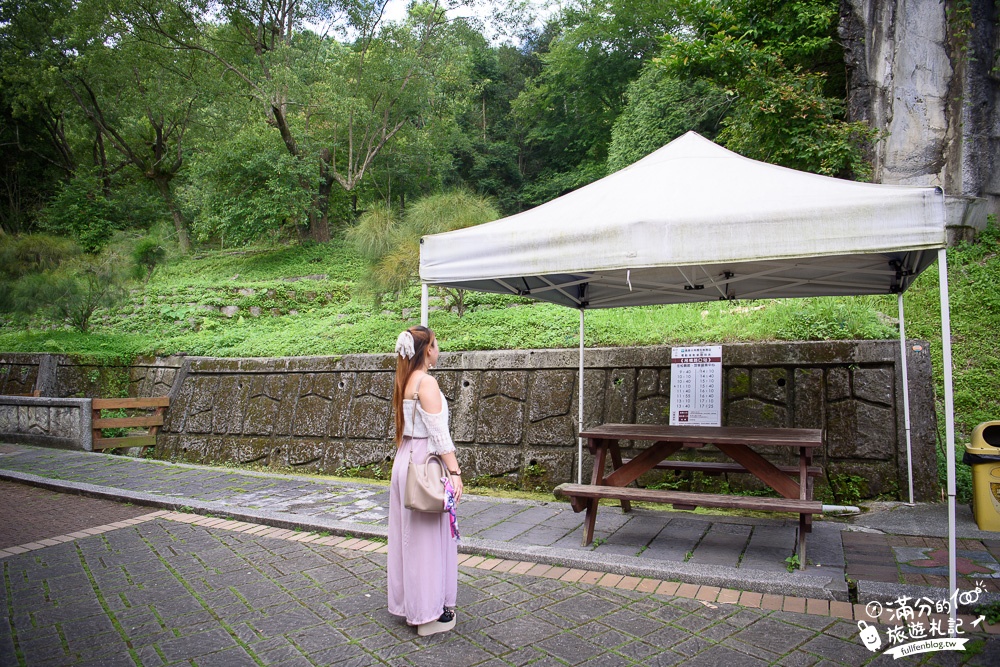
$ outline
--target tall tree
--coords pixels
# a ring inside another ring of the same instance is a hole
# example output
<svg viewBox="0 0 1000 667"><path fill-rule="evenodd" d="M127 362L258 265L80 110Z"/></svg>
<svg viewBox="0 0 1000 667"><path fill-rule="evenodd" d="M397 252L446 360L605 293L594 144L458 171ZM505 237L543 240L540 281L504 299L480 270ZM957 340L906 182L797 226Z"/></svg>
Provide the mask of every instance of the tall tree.
<svg viewBox="0 0 1000 667"><path fill-rule="evenodd" d="M864 145L874 136L867 124L847 122L845 111L846 79L842 48L836 39L839 3L835 0L732 0L723 3L710 0L677 0L678 13L686 28L665 37L660 62L674 77L704 79L727 91L733 99L718 139L726 146L746 156L795 168L824 174L865 179L870 173L870 166L864 161Z"/></svg>
<svg viewBox="0 0 1000 667"><path fill-rule="evenodd" d="M527 204L537 204L576 188L604 175L612 125L624 106L627 87L638 75L644 63L657 54L660 36L676 28L674 0L577 0L559 15L557 30L548 29L552 41L537 47L543 67L539 75L533 78L515 104L514 113L527 129L525 170L527 185L523 196Z"/></svg>
<svg viewBox="0 0 1000 667"><path fill-rule="evenodd" d="M317 170L317 179L304 179L301 185L312 194L307 235L320 242L330 238L330 196L334 186L353 193L385 146L410 122L421 108L424 88L436 65L436 38L447 18L440 1L412 6L407 20L398 24L384 22L385 0L344 2L289 0L225 0L218 4L206 4L196 0L182 0L164 5L158 0L128 0L127 19L134 25L156 32L179 50L203 53L219 64L242 95L247 95L257 102L267 123L277 131L288 154ZM346 45L328 36L335 31L352 39ZM312 29L323 25L323 35Z"/></svg>
<svg viewBox="0 0 1000 667"><path fill-rule="evenodd" d="M59 90L62 98L74 104L92 130L94 163L105 194L109 194L112 176L125 169L152 184L172 217L179 244L184 252L190 248L186 223L173 195L172 181L183 165L185 139L212 87L202 59L189 53L164 51L148 41L151 35L134 32L131 27L112 18L106 0L84 0L71 3L26 2L12 13L11 30L22 47L19 59L5 67L5 73L19 71L25 89L43 104ZM62 152L68 171L75 172L70 145L53 117L51 134L67 146Z"/></svg>

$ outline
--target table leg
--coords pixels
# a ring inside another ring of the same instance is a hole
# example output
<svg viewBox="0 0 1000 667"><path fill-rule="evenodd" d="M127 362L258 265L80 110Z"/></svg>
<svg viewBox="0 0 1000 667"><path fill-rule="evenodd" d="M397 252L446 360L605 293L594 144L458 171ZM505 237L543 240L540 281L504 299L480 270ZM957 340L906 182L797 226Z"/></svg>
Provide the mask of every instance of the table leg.
<svg viewBox="0 0 1000 667"><path fill-rule="evenodd" d="M807 500L808 488L808 462L806 453L807 449L803 447L800 448L799 467L799 485L800 489L799 498L803 500Z"/></svg>
<svg viewBox="0 0 1000 667"><path fill-rule="evenodd" d="M589 500L584 522L584 532L582 545L587 546L591 544L593 540L594 533L599 500L595 498Z"/></svg>
<svg viewBox="0 0 1000 667"><path fill-rule="evenodd" d="M609 447L614 471L616 471L623 466L623 461L618 440L609 440L610 447ZM627 513L631 511L631 505L630 501L622 499L621 504L622 510Z"/></svg>
<svg viewBox="0 0 1000 667"><path fill-rule="evenodd" d="M798 543L799 567L800 570L806 570L806 536L807 532L806 519L806 515L800 513Z"/></svg>
<svg viewBox="0 0 1000 667"><path fill-rule="evenodd" d="M604 481L604 470L606 463L609 441L602 439L591 439L589 448L594 453L594 464L591 481L591 485L602 485ZM584 524L583 546L587 546L592 542L598 509L599 499L594 498L588 502Z"/></svg>

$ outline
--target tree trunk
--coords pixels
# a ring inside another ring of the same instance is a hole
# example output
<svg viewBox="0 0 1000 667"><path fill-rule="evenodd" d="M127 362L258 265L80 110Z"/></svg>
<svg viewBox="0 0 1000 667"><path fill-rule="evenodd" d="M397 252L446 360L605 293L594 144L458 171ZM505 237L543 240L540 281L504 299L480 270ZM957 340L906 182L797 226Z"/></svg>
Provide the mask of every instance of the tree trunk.
<svg viewBox="0 0 1000 667"><path fill-rule="evenodd" d="M163 199L171 213L180 248L185 255L191 251L191 244L183 217L182 213L174 201L170 192L169 177L160 175L153 177L154 182Z"/></svg>
<svg viewBox="0 0 1000 667"><path fill-rule="evenodd" d="M330 241L330 233L328 216L329 202L329 198L332 187L333 180L331 178L324 176L319 185L318 194L315 207L309 216L310 223L309 230L309 238L314 241L324 243Z"/></svg>

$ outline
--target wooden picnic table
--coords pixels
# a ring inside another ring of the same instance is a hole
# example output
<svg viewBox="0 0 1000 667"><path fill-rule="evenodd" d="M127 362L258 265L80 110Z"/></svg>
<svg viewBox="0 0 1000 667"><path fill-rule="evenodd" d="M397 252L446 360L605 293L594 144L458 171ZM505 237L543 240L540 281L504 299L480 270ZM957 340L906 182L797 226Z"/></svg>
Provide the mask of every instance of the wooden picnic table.
<svg viewBox="0 0 1000 667"><path fill-rule="evenodd" d="M621 501L623 511L629 512L633 501L671 504L676 509L691 509L700 506L799 513L799 560L801 569L805 569L805 534L811 531L812 515L822 511L822 503L813 500L811 478L822 474L821 468L812 465L813 450L823 444L823 430L813 429L675 426L639 424L606 424L581 432L595 461L590 484L563 484L555 489L556 495L568 497L575 512L585 511L583 545L592 543L599 499L616 498ZM627 486L653 469L691 470L714 474L725 472L743 472L752 474L777 492L781 498L757 497L631 488ZM685 448L699 448L712 444L733 462L667 461L669 457ZM798 466L774 465L751 447L790 448L798 451ZM633 459L622 459L620 440L650 441L650 445ZM609 457L613 471L606 475L605 470Z"/></svg>

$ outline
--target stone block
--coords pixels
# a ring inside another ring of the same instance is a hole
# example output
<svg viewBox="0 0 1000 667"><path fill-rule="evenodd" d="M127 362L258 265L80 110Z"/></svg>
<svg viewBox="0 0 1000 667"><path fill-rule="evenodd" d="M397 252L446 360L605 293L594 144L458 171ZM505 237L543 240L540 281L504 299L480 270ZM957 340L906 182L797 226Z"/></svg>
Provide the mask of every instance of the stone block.
<svg viewBox="0 0 1000 667"><path fill-rule="evenodd" d="M570 415L555 416L529 423L527 427L526 444L533 445L564 445L571 444L576 439L576 418Z"/></svg>
<svg viewBox="0 0 1000 667"><path fill-rule="evenodd" d="M313 472L318 472L323 465L329 445L326 440L298 439L293 438L284 444L284 448L287 452L286 460L288 465L299 470Z"/></svg>
<svg viewBox="0 0 1000 667"><path fill-rule="evenodd" d="M27 434L48 435L49 429L49 408L42 406L34 406L22 405L18 407L18 423L17 432Z"/></svg>
<svg viewBox="0 0 1000 667"><path fill-rule="evenodd" d="M450 402L454 398L458 379L460 373L457 371L435 371L433 375L438 384L440 390Z"/></svg>
<svg viewBox="0 0 1000 667"><path fill-rule="evenodd" d="M530 393L527 438L528 444L564 444L572 442L576 432L575 425L576 418L571 412L576 392L576 373L568 370L560 371L540 371L532 372L529 384Z"/></svg>
<svg viewBox="0 0 1000 667"><path fill-rule="evenodd" d="M788 401L789 383L788 371L784 368L756 368L751 371L751 396L766 401L779 403L787 405Z"/></svg>
<svg viewBox="0 0 1000 667"><path fill-rule="evenodd" d="M268 463L271 451L275 447L275 442L272 438L258 437L243 437L233 438L227 437L218 440L216 449L222 461L230 461L241 464L262 463Z"/></svg>
<svg viewBox="0 0 1000 667"><path fill-rule="evenodd" d="M888 406L892 405L894 401L894 385L892 368L858 368L853 371L853 394L856 398Z"/></svg>
<svg viewBox="0 0 1000 667"><path fill-rule="evenodd" d="M301 391L304 374L294 373L280 374L281 381L280 388L274 388L274 392L280 397L279 403L274 418L274 425L271 433L276 436L286 436L291 434L295 411Z"/></svg>
<svg viewBox="0 0 1000 667"><path fill-rule="evenodd" d="M893 457L896 449L897 438L894 415L891 409L873 405L861 401L845 400L827 405L827 454L831 458L889 459Z"/></svg>
<svg viewBox="0 0 1000 667"><path fill-rule="evenodd" d="M452 437L455 442L474 442L478 417L478 403L480 372L474 371L462 371L456 375L456 381L449 407L451 421Z"/></svg>
<svg viewBox="0 0 1000 667"><path fill-rule="evenodd" d="M637 400L636 405L636 423L643 424L665 424L669 423L669 408L670 404L669 397L661 395L655 395L651 397Z"/></svg>
<svg viewBox="0 0 1000 667"><path fill-rule="evenodd" d="M501 395L495 395L485 398L481 398L479 402L482 418L478 420L476 441L480 444L520 444L523 438L524 426L524 403Z"/></svg>
<svg viewBox="0 0 1000 667"><path fill-rule="evenodd" d="M326 436L332 414L331 400L324 396L312 393L308 393L297 398L293 422L289 433L294 436Z"/></svg>
<svg viewBox="0 0 1000 667"><path fill-rule="evenodd" d="M347 439L338 448L331 451L331 459L339 452L339 467L350 468L369 466L375 464L387 464L387 468L391 465L390 461L395 457L396 447L393 442L364 439Z"/></svg>
<svg viewBox="0 0 1000 667"><path fill-rule="evenodd" d="M584 424L586 428L604 423L603 418L604 408L606 404L605 397L607 372L600 369L585 369L584 374ZM578 397L574 391L570 414L574 416L578 415ZM574 429L577 423L574 418ZM574 430L574 438L577 432Z"/></svg>
<svg viewBox="0 0 1000 667"><path fill-rule="evenodd" d="M223 375L219 379L213 402L213 414L212 431L217 434L228 434L235 435L242 433L243 416L247 403L247 395L249 388L249 383L244 376L236 375Z"/></svg>
<svg viewBox="0 0 1000 667"><path fill-rule="evenodd" d="M861 498L872 498L880 496L895 500L900 499L900 490L901 486L897 480L895 468L892 462L856 461L833 461L826 464L826 475L839 494L846 492L853 492L853 488L857 488ZM841 496L836 500L847 501L857 501L856 496L846 497Z"/></svg>
<svg viewBox="0 0 1000 667"><path fill-rule="evenodd" d="M394 432L394 425L391 402L392 390L392 373L359 373L356 378L350 412L347 418L345 431L348 437L354 439L389 439Z"/></svg>
<svg viewBox="0 0 1000 667"><path fill-rule="evenodd" d="M746 398L730 402L727 406L724 423L728 426L741 427L767 427L781 428L789 426L789 416L787 408L751 398Z"/></svg>
<svg viewBox="0 0 1000 667"><path fill-rule="evenodd" d="M528 416L529 422L537 422L555 416L568 415L576 392L576 373L570 370L552 371L539 370L532 373L530 377L529 386L530 395Z"/></svg>
<svg viewBox="0 0 1000 667"><path fill-rule="evenodd" d="M751 384L750 369L744 368L729 368L726 377L726 397L731 400L748 397L750 394Z"/></svg>
<svg viewBox="0 0 1000 667"><path fill-rule="evenodd" d="M71 439L78 439L81 434L81 409L74 407L52 407L49 414L50 424L48 435L55 437Z"/></svg>
<svg viewBox="0 0 1000 667"><path fill-rule="evenodd" d="M17 423L18 425L17 408L15 405L0 405L0 433L17 433Z"/></svg>
<svg viewBox="0 0 1000 667"><path fill-rule="evenodd" d="M493 445L479 445L474 450L475 476L500 476L520 473L523 466L523 450L518 447L512 447Z"/></svg>
<svg viewBox="0 0 1000 667"><path fill-rule="evenodd" d="M327 431L328 437L341 438L347 434L347 425L351 412L350 408L357 378L357 374L351 373L338 372L329 374L333 380L330 384L330 417Z"/></svg>
<svg viewBox="0 0 1000 667"><path fill-rule="evenodd" d="M850 376L847 368L833 368L827 371L826 386L826 399L832 402L851 397L850 380Z"/></svg>
<svg viewBox="0 0 1000 667"><path fill-rule="evenodd" d="M574 474L575 451L571 449L563 448L536 448L532 447L525 450L523 457L524 466L521 473L521 487L525 490L531 491L552 489L559 484L569 480Z"/></svg>
<svg viewBox="0 0 1000 667"><path fill-rule="evenodd" d="M639 369L636 382L636 399L642 399L659 393L659 374L657 369L645 368Z"/></svg>
<svg viewBox="0 0 1000 667"><path fill-rule="evenodd" d="M634 423L635 415L636 379L636 368L614 368L608 372L605 394L605 406L604 423Z"/></svg>
<svg viewBox="0 0 1000 667"><path fill-rule="evenodd" d="M825 421L823 387L823 370L818 368L795 368L794 373L794 408L793 427L800 428L823 428Z"/></svg>
<svg viewBox="0 0 1000 667"><path fill-rule="evenodd" d="M527 387L528 373L521 371L512 371L503 374L500 384L500 393L513 399L520 401L526 400L527 396Z"/></svg>
<svg viewBox="0 0 1000 667"><path fill-rule="evenodd" d="M171 390L178 374L178 369L174 368L157 368L155 371L151 395L158 396L167 395Z"/></svg>
<svg viewBox="0 0 1000 667"><path fill-rule="evenodd" d="M272 375L265 376L253 376L248 379L247 403L243 417L243 424L241 432L246 435L273 435L276 418L280 405L280 396L279 389L283 380L282 376Z"/></svg>
<svg viewBox="0 0 1000 667"><path fill-rule="evenodd" d="M189 375L184 388L181 392L178 400L168 411L174 415L181 414L183 418L176 421L176 417L172 417L170 423L171 431L190 433L212 433L213 409L220 376L210 375Z"/></svg>
<svg viewBox="0 0 1000 667"><path fill-rule="evenodd" d="M220 444L221 438L213 436L200 436L172 434L158 436L156 449L158 458L165 458L184 462L195 463L218 461L223 460L221 452L226 451Z"/></svg>
<svg viewBox="0 0 1000 667"><path fill-rule="evenodd" d="M386 439L392 436L395 430L390 401L369 395L364 395L354 399L347 419L345 431L348 437L355 438L381 438Z"/></svg>

